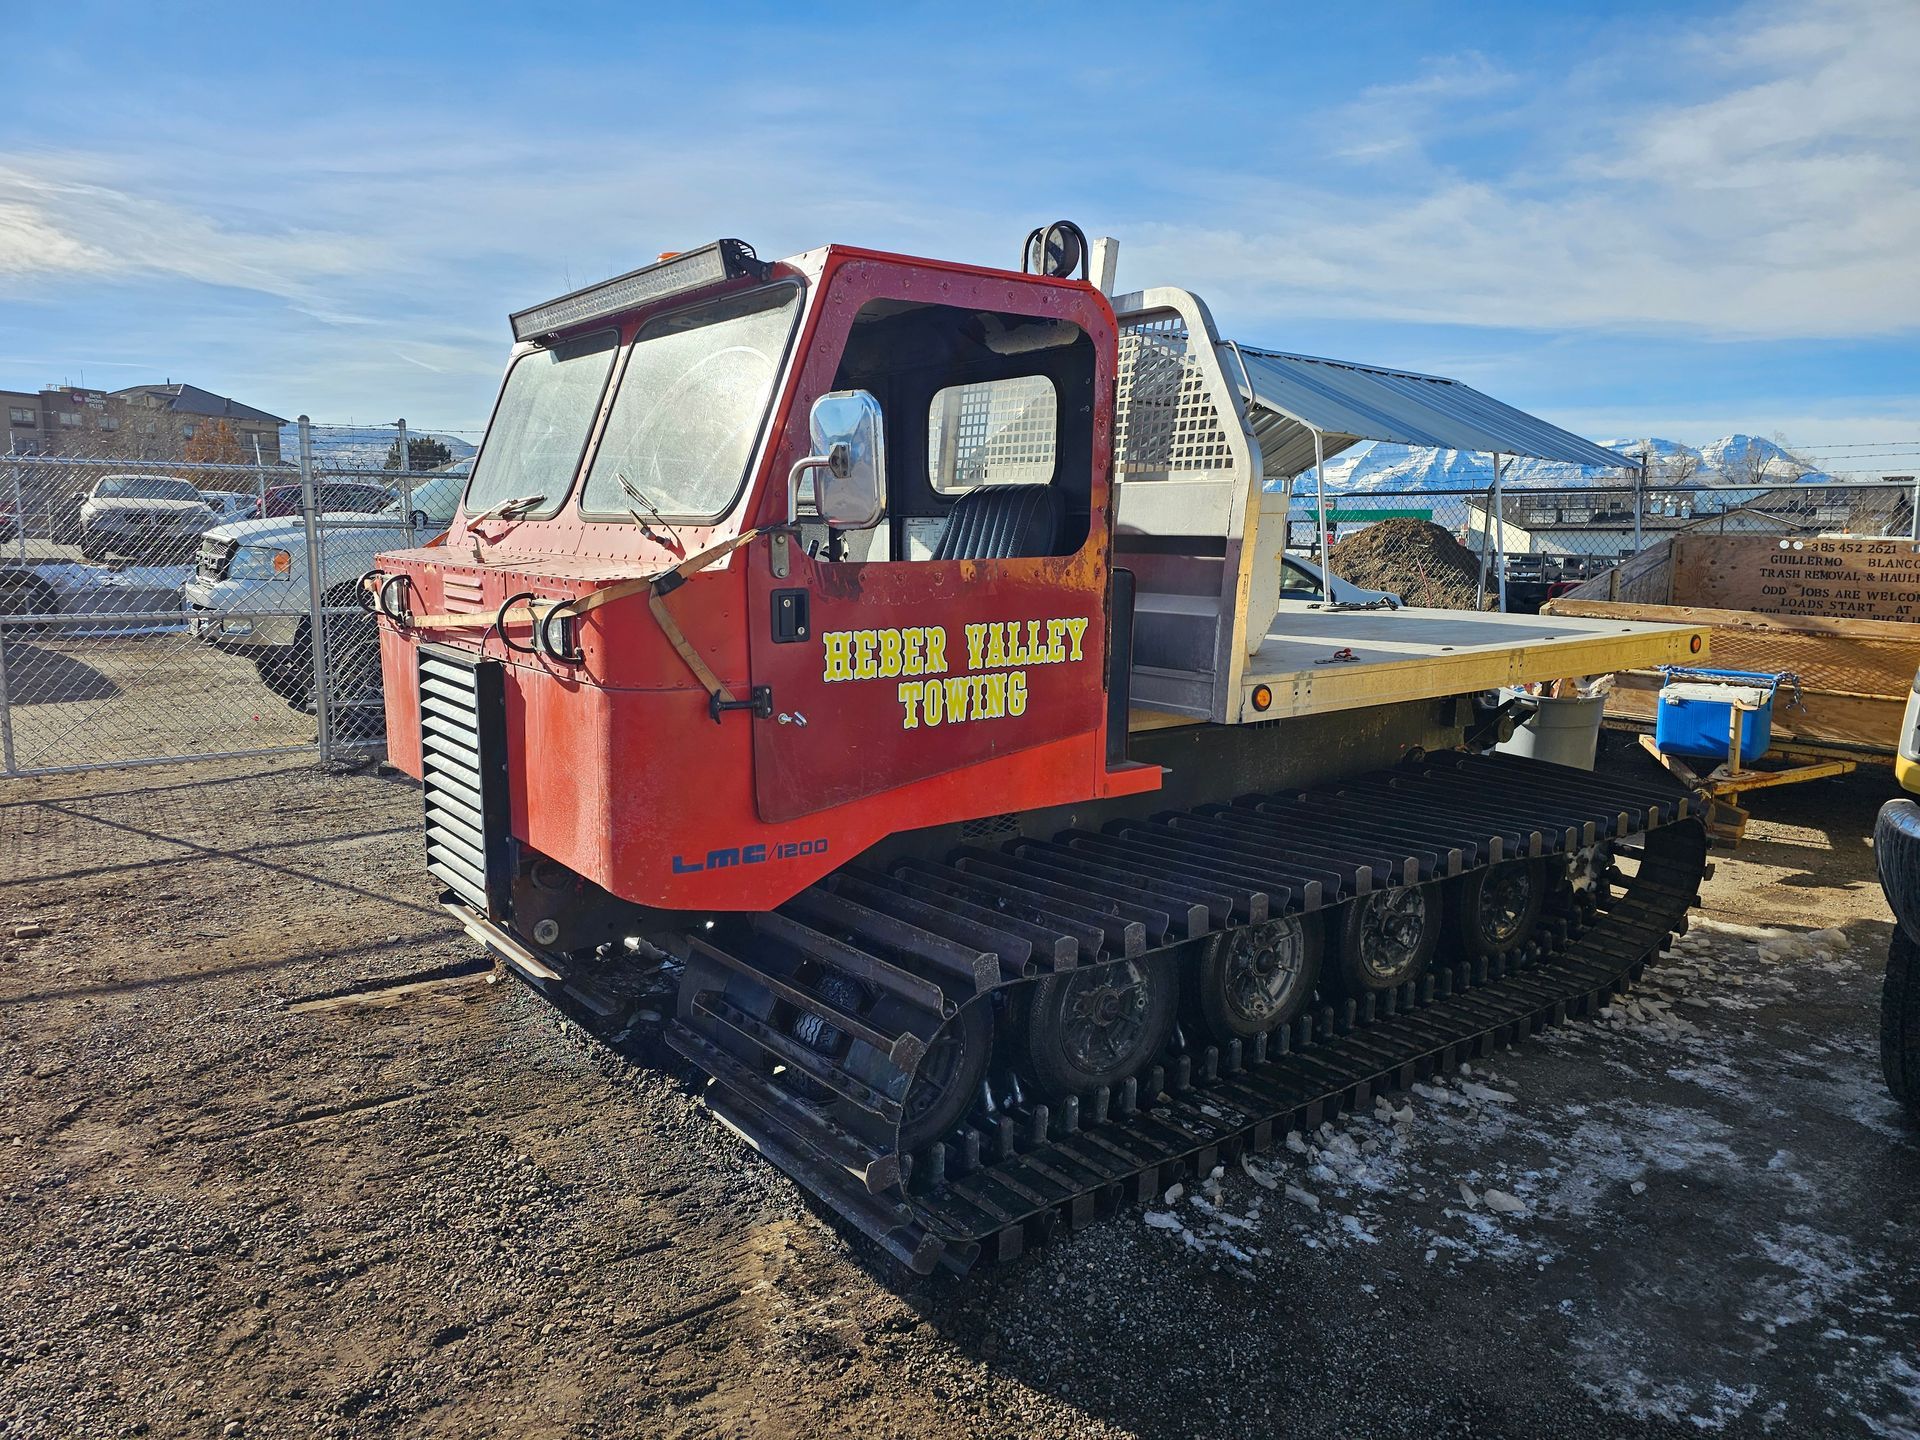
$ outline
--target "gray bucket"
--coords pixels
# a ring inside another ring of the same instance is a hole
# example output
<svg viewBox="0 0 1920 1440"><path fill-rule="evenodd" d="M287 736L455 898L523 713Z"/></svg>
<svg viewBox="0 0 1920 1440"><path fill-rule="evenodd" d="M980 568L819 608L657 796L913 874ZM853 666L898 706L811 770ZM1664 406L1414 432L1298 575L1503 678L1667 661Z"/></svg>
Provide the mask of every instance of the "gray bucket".
<svg viewBox="0 0 1920 1440"><path fill-rule="evenodd" d="M1515 730L1511 738L1495 747L1499 752L1521 755L1582 770L1593 770L1606 696L1588 698L1538 698L1538 711Z"/></svg>

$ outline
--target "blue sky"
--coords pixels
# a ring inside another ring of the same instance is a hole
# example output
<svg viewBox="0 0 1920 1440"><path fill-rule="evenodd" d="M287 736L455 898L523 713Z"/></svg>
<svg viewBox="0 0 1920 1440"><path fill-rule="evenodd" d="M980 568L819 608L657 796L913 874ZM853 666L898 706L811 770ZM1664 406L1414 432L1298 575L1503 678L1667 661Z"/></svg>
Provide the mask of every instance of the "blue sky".
<svg viewBox="0 0 1920 1440"><path fill-rule="evenodd" d="M1920 443L1920 5L1913 0L1808 0L1705 5L1500 3L847 7L637 5L309 7L74 4L14 35L0 105L0 388L183 378L283 414L467 429L483 424L507 345L507 311L724 233L780 256L833 240L1006 264L1029 226L1062 216L1121 239L1121 288L1172 282L1200 291L1227 334L1261 344L1452 374L1591 436L1660 434L1697 444L1733 430L1785 435L1807 447Z"/></svg>

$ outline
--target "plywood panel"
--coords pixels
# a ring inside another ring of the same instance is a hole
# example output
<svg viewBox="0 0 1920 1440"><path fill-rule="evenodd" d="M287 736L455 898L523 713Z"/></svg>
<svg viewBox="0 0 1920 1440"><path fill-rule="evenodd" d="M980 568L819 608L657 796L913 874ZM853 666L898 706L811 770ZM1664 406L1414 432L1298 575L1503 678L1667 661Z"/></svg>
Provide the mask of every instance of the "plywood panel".
<svg viewBox="0 0 1920 1440"><path fill-rule="evenodd" d="M1810 615L1838 618L1920 621L1920 543L1884 539L1784 539L1772 536L1684 535L1672 541L1672 602L1784 615Z"/></svg>
<svg viewBox="0 0 1920 1440"><path fill-rule="evenodd" d="M1892 750L1920 656L1920 624L1890 621L1766 615L1745 611L1686 606L1610 604L1568 597L1549 603L1553 613L1710 625L1710 664L1717 668L1796 673L1802 682L1799 707L1785 693L1775 702L1774 733L1783 740ZM1623 677L1608 705L1609 717L1652 724L1658 677L1643 673Z"/></svg>
<svg viewBox="0 0 1920 1440"><path fill-rule="evenodd" d="M1641 624L1620 620L1406 608L1390 611L1324 610L1312 605L1285 604L1260 649L1248 662L1237 721L1256 721L1458 695L1515 684L1698 661L1703 633L1699 627ZM1270 707L1255 709L1247 692L1262 684L1273 692Z"/></svg>

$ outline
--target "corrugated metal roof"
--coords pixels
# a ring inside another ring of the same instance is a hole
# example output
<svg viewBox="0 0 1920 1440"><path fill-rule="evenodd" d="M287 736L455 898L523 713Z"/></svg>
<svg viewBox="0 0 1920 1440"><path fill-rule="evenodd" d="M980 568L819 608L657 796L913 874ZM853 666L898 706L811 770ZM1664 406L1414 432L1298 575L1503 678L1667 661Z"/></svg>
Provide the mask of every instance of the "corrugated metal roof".
<svg viewBox="0 0 1920 1440"><path fill-rule="evenodd" d="M1314 462L1313 429L1322 432L1327 457L1365 440L1462 451L1529 457L1604 468L1632 468L1635 462L1453 380L1372 366L1231 345L1246 369L1243 376L1231 362L1225 368L1248 402L1253 429L1262 449L1264 474L1270 478L1290 478L1311 468Z"/></svg>

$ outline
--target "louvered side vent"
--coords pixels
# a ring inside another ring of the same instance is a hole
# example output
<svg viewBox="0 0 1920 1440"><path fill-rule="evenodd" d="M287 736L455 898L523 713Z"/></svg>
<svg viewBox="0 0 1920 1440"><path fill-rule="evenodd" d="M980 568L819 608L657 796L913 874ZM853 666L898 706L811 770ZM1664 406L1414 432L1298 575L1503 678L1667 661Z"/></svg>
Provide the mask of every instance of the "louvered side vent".
<svg viewBox="0 0 1920 1440"><path fill-rule="evenodd" d="M470 613L480 610L484 605L484 582L477 576L466 576L451 572L443 572L442 581L446 609L451 612Z"/></svg>
<svg viewBox="0 0 1920 1440"><path fill-rule="evenodd" d="M425 646L419 650L419 688L427 867L461 899L494 917L504 912L505 889L501 850L507 831L503 681L499 664Z"/></svg>

